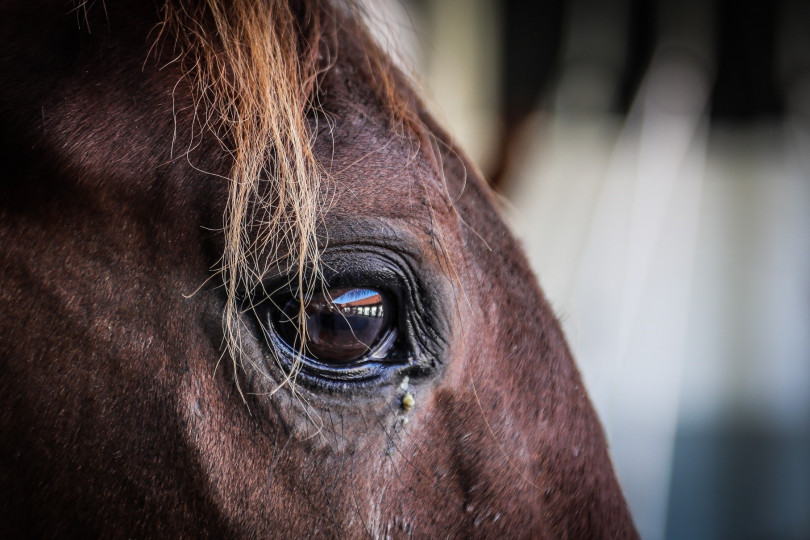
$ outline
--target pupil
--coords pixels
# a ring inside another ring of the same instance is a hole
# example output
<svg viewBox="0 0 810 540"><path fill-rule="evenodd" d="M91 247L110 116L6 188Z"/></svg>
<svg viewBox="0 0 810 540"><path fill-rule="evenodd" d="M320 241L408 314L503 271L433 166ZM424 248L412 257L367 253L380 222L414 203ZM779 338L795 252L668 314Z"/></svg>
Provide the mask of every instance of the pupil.
<svg viewBox="0 0 810 540"><path fill-rule="evenodd" d="M390 327L392 316L391 303L385 294L374 289L352 288L336 288L313 296L305 309L306 325L306 349L308 354L325 363L336 364L345 364L358 359L369 352ZM289 301L281 312L277 326L280 336L292 347L297 348L300 342L298 334L299 300L294 298Z"/></svg>

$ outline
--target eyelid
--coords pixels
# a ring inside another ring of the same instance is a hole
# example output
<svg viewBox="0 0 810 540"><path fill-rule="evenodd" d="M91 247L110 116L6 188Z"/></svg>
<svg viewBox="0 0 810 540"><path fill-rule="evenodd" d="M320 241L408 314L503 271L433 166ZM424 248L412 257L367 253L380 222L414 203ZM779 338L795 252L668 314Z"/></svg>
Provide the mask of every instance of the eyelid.
<svg viewBox="0 0 810 540"><path fill-rule="evenodd" d="M395 253L415 261L421 261L426 259L423 249L423 245L429 245L428 238L420 242L420 235L411 232L413 224L405 220L379 217L370 218L354 218L349 221L335 221L328 223L328 232L329 243L326 252L345 249L353 250L358 249L376 248ZM426 222L423 230L428 231L432 229L432 224Z"/></svg>

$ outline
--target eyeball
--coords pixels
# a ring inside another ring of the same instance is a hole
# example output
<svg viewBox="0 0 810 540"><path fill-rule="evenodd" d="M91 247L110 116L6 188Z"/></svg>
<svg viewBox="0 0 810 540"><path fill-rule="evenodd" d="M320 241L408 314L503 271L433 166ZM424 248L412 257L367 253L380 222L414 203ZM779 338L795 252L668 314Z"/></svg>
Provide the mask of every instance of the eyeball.
<svg viewBox="0 0 810 540"><path fill-rule="evenodd" d="M362 288L332 288L314 295L306 305L302 316L299 298L290 299L279 312L275 323L279 336L286 344L295 349L300 348L300 316L305 317L305 353L322 363L335 366L344 366L360 361L373 352L375 357L380 357L380 351L376 351L379 345L393 343L392 335L395 323L394 303L385 292L376 289Z"/></svg>

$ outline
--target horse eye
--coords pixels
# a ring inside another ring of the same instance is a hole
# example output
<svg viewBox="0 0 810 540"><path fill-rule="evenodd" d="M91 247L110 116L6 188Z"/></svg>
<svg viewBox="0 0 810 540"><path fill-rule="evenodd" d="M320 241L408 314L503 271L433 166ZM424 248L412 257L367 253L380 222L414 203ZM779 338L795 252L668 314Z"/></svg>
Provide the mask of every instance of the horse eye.
<svg viewBox="0 0 810 540"><path fill-rule="evenodd" d="M388 295L379 290L362 288L335 288L314 295L305 308L306 326L305 346L308 355L325 364L346 365L363 358L378 345L386 346L392 344L393 307ZM287 344L296 349L300 346L299 335L300 304L297 298L290 299L278 315L276 326L279 335ZM385 351L376 351L374 358L381 358Z"/></svg>

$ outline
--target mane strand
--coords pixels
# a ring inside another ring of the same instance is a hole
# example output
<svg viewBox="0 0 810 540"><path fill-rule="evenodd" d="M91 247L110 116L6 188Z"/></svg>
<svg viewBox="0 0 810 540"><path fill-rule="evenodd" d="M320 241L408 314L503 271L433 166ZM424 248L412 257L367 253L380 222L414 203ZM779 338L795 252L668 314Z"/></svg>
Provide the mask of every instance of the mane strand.
<svg viewBox="0 0 810 540"><path fill-rule="evenodd" d="M387 55L376 44L369 31L359 22L361 8L350 2L337 5L318 0L291 2L284 0L167 0L164 9L164 20L159 36L173 36L177 50L173 51L191 88L195 106L195 119L206 132L215 136L232 161L229 174L229 194L223 227L224 247L219 269L226 293L224 315L225 347L235 364L244 357L240 341L240 294L249 297L262 287L262 280L272 268L285 264L297 278L296 286L302 310L321 276L317 228L321 206L321 186L325 173L312 154L313 137L307 119L307 112L318 109L318 88L321 77L335 64L331 56L343 24L351 20L352 29L364 50L374 89L393 125L417 124L406 99L398 91L397 76ZM302 316L299 331L306 332Z"/></svg>

